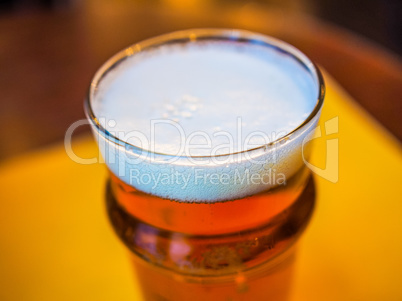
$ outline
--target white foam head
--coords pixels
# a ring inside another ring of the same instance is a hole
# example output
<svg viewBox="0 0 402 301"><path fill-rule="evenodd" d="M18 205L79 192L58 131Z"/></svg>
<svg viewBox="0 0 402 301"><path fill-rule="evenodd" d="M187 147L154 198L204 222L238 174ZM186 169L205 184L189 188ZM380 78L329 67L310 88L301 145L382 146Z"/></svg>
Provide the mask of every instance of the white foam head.
<svg viewBox="0 0 402 301"><path fill-rule="evenodd" d="M279 184L265 181L272 170L289 178L302 166L301 149L302 141L316 123L318 116L292 135L288 135L302 124L313 111L317 103L319 89L316 75L292 55L276 48L265 45L232 41L198 41L185 43L169 44L148 49L128 57L106 73L96 87L91 104L93 112L100 124L107 132L97 136L105 160L111 170L124 181L142 191L166 198L184 201L213 202L240 198L268 189ZM261 179L255 183L243 178L257 174ZM279 143L272 143L285 135L286 139ZM264 148L257 148L263 145L271 145Z"/></svg>

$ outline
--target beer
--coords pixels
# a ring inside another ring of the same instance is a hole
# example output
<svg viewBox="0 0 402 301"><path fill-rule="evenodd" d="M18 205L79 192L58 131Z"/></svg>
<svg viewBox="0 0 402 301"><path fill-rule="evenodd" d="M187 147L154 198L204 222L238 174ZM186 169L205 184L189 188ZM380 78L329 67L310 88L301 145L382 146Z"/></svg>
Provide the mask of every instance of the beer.
<svg viewBox="0 0 402 301"><path fill-rule="evenodd" d="M303 142L313 131L318 119L323 99L323 84L318 71L304 55L285 43L263 36L241 31L209 30L195 30L175 33L152 39L130 47L110 60L95 76L87 103L87 115L93 123L94 132L111 175L106 190L108 214L115 231L131 252L132 260L146 300L285 300L288 296L296 242L307 224L314 207L313 193L304 190L310 175L302 160L310 155L303 147Z"/></svg>
<svg viewBox="0 0 402 301"><path fill-rule="evenodd" d="M117 234L132 252L132 260L141 283L146 300L231 300L267 300L267 296L273 300L285 300L288 296L294 257L294 243L306 226L314 208L314 196L311 191L306 191L287 208L276 208L268 201L255 206L260 210L265 210L270 217L261 225L254 227L246 227L241 230L227 234L214 234L212 225L222 226L225 224L213 220L247 209L247 203L255 201L258 203L258 198L271 198L274 203L274 197L280 197L281 192L266 192L240 200L214 204L204 203L185 206L175 201L165 200L145 194L125 185L117 178L112 177L107 187L107 206L110 219ZM135 205L128 207L119 204L119 199L128 204L139 204L139 208L149 207L148 215L152 215L152 209L156 210L157 218L166 228L156 227L145 222L140 218L130 212L146 213L136 210ZM172 224L168 222L169 212L175 212L176 217L182 215L182 220L175 225L185 232L166 230ZM187 233L193 228L198 228L209 225L209 235L194 235ZM196 218L188 220L187 215ZM271 210L281 212L271 214ZM231 209L231 205L236 206L235 210ZM229 212L225 212L225 207L229 208ZM283 207L278 202L277 206Z"/></svg>

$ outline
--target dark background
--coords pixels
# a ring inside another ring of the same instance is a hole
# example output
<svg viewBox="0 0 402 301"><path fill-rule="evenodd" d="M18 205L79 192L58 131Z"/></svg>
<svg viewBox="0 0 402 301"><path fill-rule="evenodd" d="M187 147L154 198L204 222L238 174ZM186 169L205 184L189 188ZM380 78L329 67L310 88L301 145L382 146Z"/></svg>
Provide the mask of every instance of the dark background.
<svg viewBox="0 0 402 301"><path fill-rule="evenodd" d="M256 0L252 1L242 0L209 0L209 2L213 2L218 5L238 4L238 5L254 3L277 7L287 10L299 11L310 14L350 30L372 40L401 55L402 51L402 0ZM31 11L44 10L65 10L72 9L83 4L84 0L0 0L0 14L11 14L26 13ZM160 0L147 0L148 3L153 2L157 4L164 1ZM133 3L144 2L146 0L132 0ZM92 0L95 4L97 0Z"/></svg>

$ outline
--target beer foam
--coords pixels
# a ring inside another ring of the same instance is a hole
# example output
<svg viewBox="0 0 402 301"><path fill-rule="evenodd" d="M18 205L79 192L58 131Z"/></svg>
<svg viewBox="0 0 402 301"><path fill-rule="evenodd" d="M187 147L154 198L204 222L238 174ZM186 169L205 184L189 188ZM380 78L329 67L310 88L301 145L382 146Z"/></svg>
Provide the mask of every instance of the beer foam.
<svg viewBox="0 0 402 301"><path fill-rule="evenodd" d="M110 142L107 136L97 136L106 164L120 179L142 191L166 198L182 201L210 202L241 198L278 185L264 181L274 171L288 177L302 167L301 142L318 120L314 119L306 129L273 146L270 143L288 134L301 125L314 109L318 98L318 84L311 72L293 56L276 48L263 45L228 41L224 42L196 42L161 46L137 53L125 59L104 75L96 90L91 105L97 119L107 132L127 144L123 145ZM247 175L255 174L262 179L256 183L250 183ZM245 152L263 145L268 145L264 149ZM214 175L218 180L205 179L205 175ZM223 183L222 175L229 179Z"/></svg>

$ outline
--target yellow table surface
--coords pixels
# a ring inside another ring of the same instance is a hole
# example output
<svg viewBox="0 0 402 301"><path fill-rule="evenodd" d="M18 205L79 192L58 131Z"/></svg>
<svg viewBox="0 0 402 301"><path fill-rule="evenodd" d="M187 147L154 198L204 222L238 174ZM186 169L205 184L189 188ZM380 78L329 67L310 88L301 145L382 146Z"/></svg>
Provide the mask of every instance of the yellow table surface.
<svg viewBox="0 0 402 301"><path fill-rule="evenodd" d="M4 161L0 166L0 300L140 300L125 248L116 237L108 223L104 207L103 195L106 172L104 164L81 165L74 162L66 155L62 144L57 146ZM327 86L327 95L322 117L322 123L339 115L339 133L327 137L339 139L339 182L333 183L316 176L317 198L318 204L312 221L301 241L292 300L388 300L402 300L402 163L401 148L397 141L359 107L333 80L326 76ZM89 157L97 154L96 145L90 137L82 137L74 142L74 150L79 155ZM313 160L323 168L325 154L325 139L318 139Z"/></svg>

